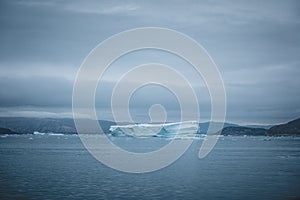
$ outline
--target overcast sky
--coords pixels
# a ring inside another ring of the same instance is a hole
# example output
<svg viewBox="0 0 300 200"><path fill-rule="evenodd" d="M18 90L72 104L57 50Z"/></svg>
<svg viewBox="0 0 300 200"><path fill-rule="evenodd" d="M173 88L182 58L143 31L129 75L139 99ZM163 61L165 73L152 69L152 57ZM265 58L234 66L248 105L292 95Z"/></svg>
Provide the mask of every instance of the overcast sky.
<svg viewBox="0 0 300 200"><path fill-rule="evenodd" d="M35 0L6 1L0 0L0 116L9 116L67 117L71 117L72 89L74 80L78 69L84 59L95 46L112 35L128 29L150 26L170 28L181 32L193 38L205 48L218 66L224 81L227 95L227 121L242 123L259 123L263 124L283 122L300 117L300 55L300 4L298 0L272 1L91 1L51 1ZM111 90L117 77L132 66L149 62L157 62L171 65L181 69L191 81L200 100L201 121L209 119L210 104L208 94L203 84L201 77L195 77L187 64L171 55L162 52L146 51L135 53L117 61L105 77L105 84L97 91L96 100L100 119L112 119L109 111ZM158 87L150 86L140 90L132 97L131 106L134 120L147 120L147 111L151 104L160 103L167 107L169 120L176 119L178 103L171 93Z"/></svg>

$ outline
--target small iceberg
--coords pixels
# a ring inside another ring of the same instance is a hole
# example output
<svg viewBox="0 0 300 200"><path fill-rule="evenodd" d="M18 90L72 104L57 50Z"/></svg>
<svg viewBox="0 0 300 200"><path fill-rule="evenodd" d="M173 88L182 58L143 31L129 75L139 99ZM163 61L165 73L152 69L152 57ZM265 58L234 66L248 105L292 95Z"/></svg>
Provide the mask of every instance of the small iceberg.
<svg viewBox="0 0 300 200"><path fill-rule="evenodd" d="M35 135L44 135L46 134L41 132L35 131L32 133Z"/></svg>
<svg viewBox="0 0 300 200"><path fill-rule="evenodd" d="M65 134L61 133L54 133L52 132L46 133L35 131L34 130L33 135L39 135L44 136L42 135L53 136L62 136Z"/></svg>
<svg viewBox="0 0 300 200"><path fill-rule="evenodd" d="M3 134L5 135L1 135L1 138L7 138L8 136L8 134Z"/></svg>
<svg viewBox="0 0 300 200"><path fill-rule="evenodd" d="M198 133L199 123L195 121L187 121L185 122L175 122L171 123L153 124L140 124L118 125L111 125L109 131L110 131L112 136L122 136L143 137L166 137L166 138L182 136L190 136Z"/></svg>
<svg viewBox="0 0 300 200"><path fill-rule="evenodd" d="M64 134L62 133L49 133L50 136L64 136Z"/></svg>

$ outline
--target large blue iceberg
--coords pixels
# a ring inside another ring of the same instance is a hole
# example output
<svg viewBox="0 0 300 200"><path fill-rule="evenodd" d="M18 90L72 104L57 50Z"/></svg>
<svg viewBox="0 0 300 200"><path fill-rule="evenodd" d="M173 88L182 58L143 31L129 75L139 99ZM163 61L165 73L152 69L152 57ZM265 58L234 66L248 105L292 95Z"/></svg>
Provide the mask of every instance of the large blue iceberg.
<svg viewBox="0 0 300 200"><path fill-rule="evenodd" d="M187 121L185 122L164 123L160 124L138 124L120 125L116 125L110 126L110 129L111 135L116 136L122 136L143 137L176 137L189 136L193 136L198 133L199 123L195 121Z"/></svg>

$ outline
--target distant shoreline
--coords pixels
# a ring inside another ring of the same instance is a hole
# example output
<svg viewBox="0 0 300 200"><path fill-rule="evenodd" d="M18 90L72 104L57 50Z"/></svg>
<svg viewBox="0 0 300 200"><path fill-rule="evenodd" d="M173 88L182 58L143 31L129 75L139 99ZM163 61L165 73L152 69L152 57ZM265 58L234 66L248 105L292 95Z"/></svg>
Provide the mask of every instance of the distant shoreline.
<svg viewBox="0 0 300 200"><path fill-rule="evenodd" d="M69 134L77 134L76 128L73 119L69 118L33 118L11 117L0 117L0 135L25 134L34 134L34 132L44 133ZM232 135L241 136L245 135L250 136L300 136L300 117L287 123L271 126L270 128L266 128L257 126L242 126L235 124L225 122L222 130L221 135ZM111 126L116 125L116 123L111 121L99 120L99 124L100 124L104 134L108 134L111 132L109 130ZM210 123L219 123L217 122L203 122L199 124L199 129L197 134L206 134Z"/></svg>

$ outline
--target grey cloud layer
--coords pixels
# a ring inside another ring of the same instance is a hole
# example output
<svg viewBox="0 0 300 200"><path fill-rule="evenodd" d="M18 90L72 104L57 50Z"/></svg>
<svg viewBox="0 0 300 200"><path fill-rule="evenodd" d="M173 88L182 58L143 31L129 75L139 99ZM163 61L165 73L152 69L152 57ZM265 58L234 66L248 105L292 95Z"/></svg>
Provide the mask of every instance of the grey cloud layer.
<svg viewBox="0 0 300 200"><path fill-rule="evenodd" d="M218 66L223 76L228 98L228 116L229 120L277 122L290 119L299 116L300 112L299 102L300 96L298 89L300 82L299 77L300 26L299 1L179 1L91 1L87 4L82 1L42 1L36 0L18 1L1 1L0 10L0 96L0 106L5 113L14 112L22 107L30 106L46 113L47 107L70 108L71 103L72 85L78 68L85 57L97 44L113 34L132 28L144 26L159 26L176 29L194 38L206 48ZM208 107L207 94L201 91L198 96L206 100L202 105L203 109L209 111ZM112 76L107 76L106 92L109 90ZM196 88L204 85L191 78ZM139 56L140 62L147 60L147 54ZM109 105L109 98L105 96L103 105ZM127 59L121 64L130 65L131 61ZM146 105L153 101L148 99L144 99ZM137 107L142 107L141 103L137 103ZM115 70L116 75L121 71Z"/></svg>

